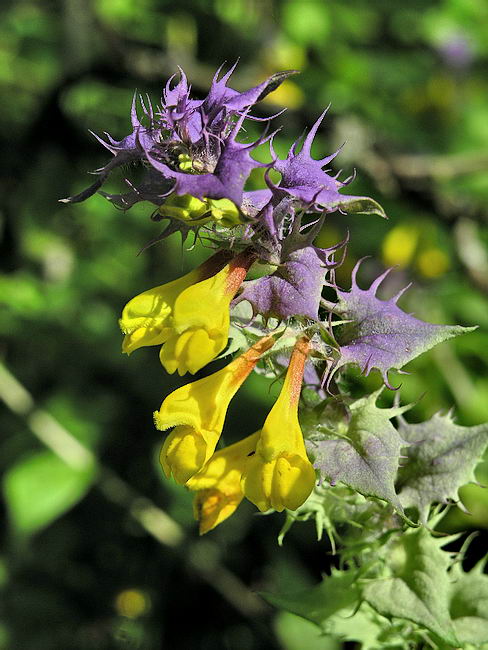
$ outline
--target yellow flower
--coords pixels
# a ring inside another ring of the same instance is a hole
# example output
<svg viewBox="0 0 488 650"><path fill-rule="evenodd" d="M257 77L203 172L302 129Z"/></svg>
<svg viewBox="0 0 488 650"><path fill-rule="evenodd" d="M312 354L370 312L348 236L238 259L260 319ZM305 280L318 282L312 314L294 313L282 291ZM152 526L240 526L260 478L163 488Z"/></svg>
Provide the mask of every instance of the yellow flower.
<svg viewBox="0 0 488 650"><path fill-rule="evenodd" d="M186 289L176 298L171 319L171 330L165 339L165 345L161 348L160 359L167 372L171 374L178 370L180 377L187 372L194 374L217 356L227 345L230 322L230 304L246 275L247 271L254 260L253 256L245 251L229 262L218 274L192 285Z"/></svg>
<svg viewBox="0 0 488 650"><path fill-rule="evenodd" d="M204 467L187 482L187 487L196 492L194 500L194 514L199 523L200 534L205 534L232 515L244 497L241 486L241 479L245 464L250 454L254 452L259 436L259 431L213 454Z"/></svg>
<svg viewBox="0 0 488 650"><path fill-rule="evenodd" d="M228 253L222 250L197 269L177 280L147 291L132 299L123 310L120 326L124 334L123 351L129 354L139 347L150 345L163 345L160 352L161 363L170 374L176 371L181 375L187 372L194 374L218 355L227 344L230 321L230 303L245 277L248 269L254 260L253 255L245 251L223 266L228 259Z"/></svg>
<svg viewBox="0 0 488 650"><path fill-rule="evenodd" d="M309 350L309 341L305 337L298 340L293 351L284 384L277 400L270 412L261 431L254 456L249 457L242 478L242 488L245 496L263 512L271 508L281 512L284 508L294 510L304 503L315 485L315 471L307 456L304 442L298 419L298 405L305 363Z"/></svg>
<svg viewBox="0 0 488 650"><path fill-rule="evenodd" d="M159 411L154 413L155 425L160 430L165 430L171 427L176 427L168 436L161 450L160 461L167 477L173 476L176 482L183 484L201 469L213 453L221 433L229 403L243 382L255 366L263 353L273 345L274 341L273 337L266 337L255 343L252 347L221 370L207 377L181 387L169 395L163 402Z"/></svg>
<svg viewBox="0 0 488 650"><path fill-rule="evenodd" d="M179 219L193 225L203 225L211 221L214 221L226 227L231 227L243 223L243 218L237 206L230 199L211 199L205 198L201 200L188 194L183 195L173 195L167 199L163 205L158 210L163 217L170 217ZM186 165L192 163L179 163Z"/></svg>
<svg viewBox="0 0 488 650"><path fill-rule="evenodd" d="M125 335L122 346L122 351L128 354L141 347L162 344L167 338L169 318L173 310L176 299L182 291L200 280L200 269L195 269L179 279L143 292L134 298L124 307L119 324L122 331Z"/></svg>

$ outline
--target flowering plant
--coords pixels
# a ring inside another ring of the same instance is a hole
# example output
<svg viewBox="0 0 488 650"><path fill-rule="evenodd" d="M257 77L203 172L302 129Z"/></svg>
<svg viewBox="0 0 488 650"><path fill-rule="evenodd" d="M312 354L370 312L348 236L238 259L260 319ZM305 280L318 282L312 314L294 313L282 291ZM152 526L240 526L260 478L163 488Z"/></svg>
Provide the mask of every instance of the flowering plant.
<svg viewBox="0 0 488 650"><path fill-rule="evenodd" d="M459 427L449 413L419 424L409 424L402 415L411 408L396 399L389 409L376 405L384 388L354 400L342 378L349 365L358 366L365 375L376 368L388 390L395 390L390 374L438 343L474 329L424 323L397 306L404 289L385 301L376 295L390 268L364 290L356 281L361 262L354 267L349 291L337 285L335 271L346 255L347 239L323 249L315 241L330 213L387 216L372 198L343 194L353 177L342 180L325 168L339 152L316 161L310 153L325 111L304 137L293 144L284 160L272 148L276 130L248 143L242 135L245 120L257 120L251 109L294 71L278 73L252 89L240 93L228 85L233 68L225 74L218 71L204 100L193 99L184 73L167 81L160 108L134 98L131 114L132 133L121 140L97 138L114 155L89 188L63 201L77 203L98 191L124 211L142 200L154 204L153 220L169 222L156 242L176 232L203 240L215 250L204 264L177 280L148 289L129 301L122 312L123 351L129 354L142 346L160 346L160 361L168 373L195 374L217 357L235 356L221 370L190 382L168 395L154 415L156 428L167 433L159 458L165 474L195 493L195 515L204 534L231 516L245 497L262 512L287 510L280 541L293 522L314 518L319 537L325 529L334 549L340 545L343 565L313 591L291 596L265 595L271 603L309 619L331 634L361 642L364 647L406 647L426 641L435 647L475 647L488 640L488 580L478 565L467 575L441 547L451 540L433 534L441 505L457 499L459 486L474 479L474 469L486 445L487 426ZM259 431L217 451L229 403L254 368L284 380L279 396ZM127 178L127 192L108 195L100 189L114 168L139 161L145 173L138 184ZM251 154L264 143L270 147L271 163L259 163ZM261 170L263 189L248 190L248 180L254 170ZM475 583L480 599L467 598L466 582ZM260 276L245 280L252 266L265 270ZM335 292L336 300L323 299L324 286Z"/></svg>

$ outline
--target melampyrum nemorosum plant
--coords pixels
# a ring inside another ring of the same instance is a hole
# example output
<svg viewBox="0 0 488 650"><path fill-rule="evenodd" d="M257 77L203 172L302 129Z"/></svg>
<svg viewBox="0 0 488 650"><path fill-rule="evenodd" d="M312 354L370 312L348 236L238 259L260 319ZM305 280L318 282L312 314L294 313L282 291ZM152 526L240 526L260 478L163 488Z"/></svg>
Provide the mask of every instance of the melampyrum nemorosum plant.
<svg viewBox="0 0 488 650"><path fill-rule="evenodd" d="M283 160L275 152L268 117L262 135L250 143L243 132L246 121L254 120L253 107L295 72L279 72L255 87L240 93L228 85L234 67L225 74L218 71L204 100L192 99L184 72L167 81L159 108L134 96L131 113L132 133L121 140L97 138L113 156L88 189L63 201L76 204L98 191L123 211L143 200L154 205L152 218L169 222L157 241L179 232L184 240L191 235L214 249L205 263L182 277L165 284L163 275L125 305L119 323L124 336L122 348L127 355L144 346L156 346L165 372L193 375L219 356L229 360L222 369L187 384L167 395L154 415L155 427L165 433L160 458L164 474L194 492L194 510L202 533L207 533L234 513L245 497L262 512L287 510L282 536L294 521L314 518L320 536L325 529L335 550L341 552L341 566L312 591L291 596L266 596L272 603L318 623L326 633L362 643L364 647L477 647L488 642L488 580L479 565L465 574L459 560L440 548L451 540L433 533L441 505L457 500L459 486L474 479L474 470L487 443L488 426L460 427L450 415L437 414L422 424L408 424L403 415L409 408L396 399L390 408L378 408L377 401L382 390L393 390L389 374L437 344L474 328L426 324L397 306L404 289L385 301L376 294L389 269L363 290L356 280L360 262L353 271L349 290L337 285L335 271L346 255L347 238L325 249L314 244L331 213L387 216L374 199L343 193L354 177L342 180L326 168L339 152L314 160L311 148L325 115L325 110L305 136L294 143ZM228 446L218 448L229 404L255 369L283 380L281 392L259 430ZM342 377L352 364L368 375L374 368L382 374L384 388L353 400ZM127 178L127 192L109 195L100 189L113 170L137 162L143 167L143 178L136 183ZM272 162L260 163L251 154L260 146L269 146ZM250 172L261 173L262 189L248 190ZM251 267L268 270L246 281ZM335 300L323 299L324 288L335 293Z"/></svg>

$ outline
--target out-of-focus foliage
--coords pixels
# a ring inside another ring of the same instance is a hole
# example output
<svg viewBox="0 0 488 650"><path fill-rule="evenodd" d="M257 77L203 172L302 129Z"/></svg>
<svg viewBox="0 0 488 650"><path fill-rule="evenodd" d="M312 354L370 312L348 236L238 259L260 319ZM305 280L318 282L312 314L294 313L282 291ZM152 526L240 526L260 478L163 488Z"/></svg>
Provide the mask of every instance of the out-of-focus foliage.
<svg viewBox="0 0 488 650"><path fill-rule="evenodd" d="M0 9L0 79L3 101L0 129L2 166L0 313L1 356L7 370L0 373L0 395L9 407L1 412L1 455L6 522L0 568L3 610L0 647L24 650L185 647L198 648L340 648L291 614L275 614L249 591L285 593L307 588L334 564L327 541L316 542L313 524L292 527L278 553L279 518L257 517L246 506L208 539L198 541L188 493L162 479L156 456L161 442L150 415L170 389L185 382L165 376L155 356L142 349L128 359L120 354L119 309L144 288L177 278L209 255L202 247L184 253L176 237L136 255L160 230L149 218L151 206L139 206L123 214L98 195L80 206L66 207L57 201L88 185L86 172L100 166L107 156L86 130L122 137L127 133L133 89L159 99L162 81L182 65L198 97L221 62L242 59L233 79L237 88L249 86L280 69L301 69L264 101L261 117L289 107L274 123L284 125L279 154L333 102L317 142L317 156L348 142L334 163L358 174L350 191L380 200L390 218L332 215L319 237L320 245L338 242L350 229L351 245L337 282L347 289L352 266L366 253L375 257L359 275L363 288L388 265L400 266L383 289L389 297L412 279L415 284L402 299L401 308L429 322L480 327L477 331L431 350L407 367L413 374L400 377L403 403L424 397L412 408L410 421L420 421L454 405L457 424L470 427L488 419L488 209L488 78L488 4L471 0L417 0L410 3L322 0L101 0L90 4L82 0L9 0ZM264 377L253 376L231 407L225 437L231 441L259 427L278 391ZM488 495L472 484L459 492L471 516L454 507L440 525L447 531L488 527ZM368 379L350 374L351 389L357 396L380 385L374 372ZM471 543L466 559L470 569L486 545L486 531ZM354 640L343 621L337 621L336 634ZM477 479L488 484L488 471L481 466ZM107 190L122 185L122 172ZM250 139L259 123L248 126ZM376 629L363 632L374 640Z"/></svg>

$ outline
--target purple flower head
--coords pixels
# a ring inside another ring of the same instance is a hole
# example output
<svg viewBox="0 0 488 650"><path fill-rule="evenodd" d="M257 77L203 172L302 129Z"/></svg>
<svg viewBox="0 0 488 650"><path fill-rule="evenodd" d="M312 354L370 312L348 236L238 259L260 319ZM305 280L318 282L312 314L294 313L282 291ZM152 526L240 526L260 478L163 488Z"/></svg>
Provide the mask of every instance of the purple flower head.
<svg viewBox="0 0 488 650"><path fill-rule="evenodd" d="M179 194L188 193L194 196L217 198L228 198L240 205L244 185L251 170L258 165L250 156L251 149L264 141L264 137L249 146L236 142L236 136L251 107L264 97L295 71L288 71L276 74L254 88L241 93L230 88L227 84L235 66L219 79L220 70L215 74L208 96L202 100L190 99L190 87L184 73L180 69L180 80L171 87L172 78L168 81L163 92L161 109L157 112L140 97L143 116L139 119L134 95L131 113L132 133L118 142L106 133L106 140L94 135L114 156L110 162L94 172L99 176L92 185L80 193L62 201L71 203L83 201L100 189L113 170L128 163L139 162L146 163L147 168L141 182L137 185L126 179L130 191L120 194L103 194L118 207L127 209L139 201L148 200L159 207L172 190ZM181 160L191 167L183 172Z"/></svg>
<svg viewBox="0 0 488 650"><path fill-rule="evenodd" d="M148 161L163 177L175 181L170 191L180 195L188 194L200 199L207 198L227 198L233 201L236 205L241 206L244 185L252 169L267 166L256 161L250 155L253 149L267 140L264 136L253 143L249 144L238 143L235 139L246 116L245 112L236 123L233 129L223 141L218 143L217 161L213 171L205 174L190 174L172 169L164 160L164 148L157 144L149 143L145 153Z"/></svg>
<svg viewBox="0 0 488 650"><path fill-rule="evenodd" d="M167 82L163 94L162 108L158 115L160 118L162 126L166 128L174 139L183 142L196 142L201 138L202 130L202 123L201 116L198 110L202 104L202 100L190 100L190 93L191 88L188 84L186 76L183 70L179 67L180 79L172 88L171 84L175 76L174 74Z"/></svg>

